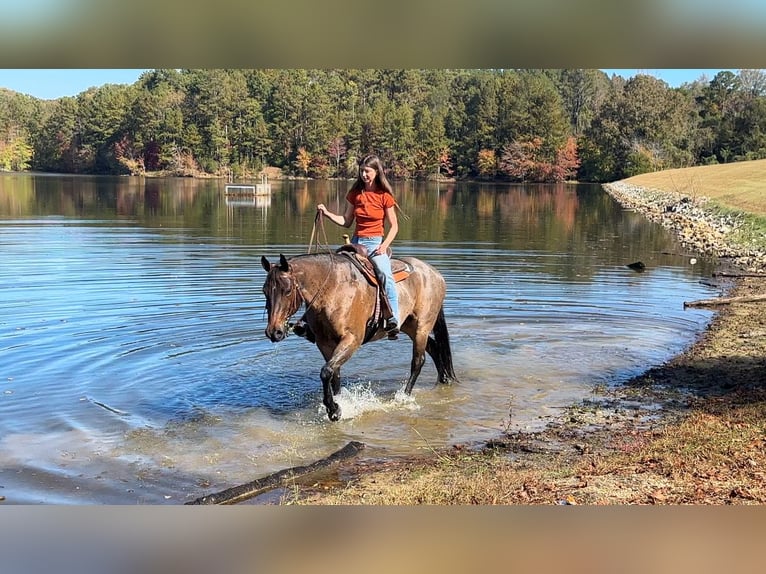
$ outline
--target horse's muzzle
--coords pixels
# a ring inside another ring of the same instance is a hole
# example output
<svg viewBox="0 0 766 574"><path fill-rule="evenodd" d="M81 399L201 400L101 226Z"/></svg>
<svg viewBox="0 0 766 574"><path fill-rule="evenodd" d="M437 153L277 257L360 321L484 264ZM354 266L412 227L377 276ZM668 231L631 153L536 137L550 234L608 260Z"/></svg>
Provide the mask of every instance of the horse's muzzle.
<svg viewBox="0 0 766 574"><path fill-rule="evenodd" d="M266 337L273 342L276 343L284 340L287 335L286 331L280 328L272 329L268 327L265 331Z"/></svg>

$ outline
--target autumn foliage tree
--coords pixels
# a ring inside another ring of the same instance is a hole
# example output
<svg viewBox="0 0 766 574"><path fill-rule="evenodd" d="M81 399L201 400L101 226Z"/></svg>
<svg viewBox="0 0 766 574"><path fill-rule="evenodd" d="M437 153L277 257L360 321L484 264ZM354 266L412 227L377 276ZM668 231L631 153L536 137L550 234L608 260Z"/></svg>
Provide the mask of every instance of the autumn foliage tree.
<svg viewBox="0 0 766 574"><path fill-rule="evenodd" d="M580 163L577 154L577 145L574 137L569 137L561 148L556 150L554 158L547 157L544 148L542 138L537 137L524 141L514 141L504 146L498 163L499 171L514 180L524 182L562 182L575 176Z"/></svg>
<svg viewBox="0 0 766 574"><path fill-rule="evenodd" d="M482 177L490 178L495 176L497 171L498 165L497 157L495 151L490 149L482 149L478 151L477 162L477 170Z"/></svg>
<svg viewBox="0 0 766 574"><path fill-rule="evenodd" d="M299 147L296 158L295 163L296 167L306 176L308 175L309 168L311 165L311 154L303 147Z"/></svg>
<svg viewBox="0 0 766 574"><path fill-rule="evenodd" d="M442 174L448 177L452 177L454 173L454 170L452 166L452 160L449 149L445 147L440 150L438 156L438 167L440 175Z"/></svg>
<svg viewBox="0 0 766 574"><path fill-rule="evenodd" d="M554 182L563 181L575 178L580 164L577 148L577 141L575 137L570 136L556 154L556 159L553 168L552 176Z"/></svg>
<svg viewBox="0 0 766 574"><path fill-rule="evenodd" d="M530 181L534 181L539 179L542 171L541 162L539 157L542 144L542 139L538 137L527 141L513 141L503 146L499 163L499 170L512 179L523 182Z"/></svg>

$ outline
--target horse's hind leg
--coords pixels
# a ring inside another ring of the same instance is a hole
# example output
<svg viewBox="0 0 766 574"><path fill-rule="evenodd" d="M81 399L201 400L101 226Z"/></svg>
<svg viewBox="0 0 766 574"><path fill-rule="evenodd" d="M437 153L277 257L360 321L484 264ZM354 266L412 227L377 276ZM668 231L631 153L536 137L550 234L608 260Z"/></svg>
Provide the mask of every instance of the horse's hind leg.
<svg viewBox="0 0 766 574"><path fill-rule="evenodd" d="M442 364L441 358L438 352L438 348L436 342L433 338L429 336L427 342L426 350L431 357L437 370L437 376L439 382L443 382L444 374L444 368Z"/></svg>
<svg viewBox="0 0 766 574"><path fill-rule="evenodd" d="M404 389L404 392L409 395L420 373L425 362L425 351L428 338L428 332L422 333L418 330L412 340L413 342L410 375Z"/></svg>
<svg viewBox="0 0 766 574"><path fill-rule="evenodd" d="M448 384L457 381L452 362L452 357L449 339L449 335L443 311L441 310L434 325L433 329L434 337L429 336L427 341L426 350L433 360L438 374L438 382L442 384Z"/></svg>
<svg viewBox="0 0 766 574"><path fill-rule="evenodd" d="M426 349L428 353L432 358L437 371L437 382L443 384L447 384L455 380L454 375L450 366L446 365L439 347L435 340L429 336Z"/></svg>

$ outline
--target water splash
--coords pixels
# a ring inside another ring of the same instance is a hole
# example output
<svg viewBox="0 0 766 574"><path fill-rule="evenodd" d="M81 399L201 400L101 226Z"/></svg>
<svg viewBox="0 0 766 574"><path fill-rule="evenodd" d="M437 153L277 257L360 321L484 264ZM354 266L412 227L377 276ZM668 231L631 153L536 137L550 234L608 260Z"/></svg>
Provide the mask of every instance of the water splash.
<svg viewBox="0 0 766 574"><path fill-rule="evenodd" d="M420 406L412 395L406 395L402 386L391 398L387 399L379 395L372 387L372 383L367 381L353 384L348 387L342 387L339 395L334 398L341 408L341 420L348 420L357 418L367 413L376 412L389 412L393 410L404 409L415 411L419 410ZM320 410L324 414L324 407L320 405Z"/></svg>

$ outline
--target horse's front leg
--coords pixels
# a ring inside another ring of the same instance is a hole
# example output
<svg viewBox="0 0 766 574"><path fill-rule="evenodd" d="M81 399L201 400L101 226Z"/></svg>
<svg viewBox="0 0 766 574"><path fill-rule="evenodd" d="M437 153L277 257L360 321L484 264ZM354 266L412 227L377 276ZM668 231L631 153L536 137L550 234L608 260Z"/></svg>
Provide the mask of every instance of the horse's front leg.
<svg viewBox="0 0 766 574"><path fill-rule="evenodd" d="M340 368L353 354L359 346L359 343L354 336L348 336L341 339L337 346L331 347L325 344L319 347L326 361L320 372L323 388L323 403L327 411L328 416L331 421L338 421L341 416L341 407L334 401L334 396L340 394Z"/></svg>

